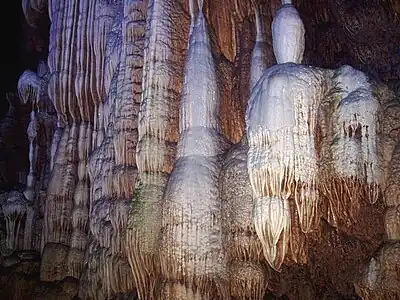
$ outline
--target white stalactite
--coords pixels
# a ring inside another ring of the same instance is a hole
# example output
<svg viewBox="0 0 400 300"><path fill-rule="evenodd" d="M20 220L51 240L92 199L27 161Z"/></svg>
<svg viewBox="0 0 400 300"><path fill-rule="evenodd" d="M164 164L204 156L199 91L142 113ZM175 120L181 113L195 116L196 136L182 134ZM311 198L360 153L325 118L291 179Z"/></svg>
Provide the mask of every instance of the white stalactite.
<svg viewBox="0 0 400 300"><path fill-rule="evenodd" d="M323 74L320 70L294 64L276 65L266 71L252 93L247 113L247 135L249 143L248 162L248 170L256 202L254 220L258 235L264 246L264 251L266 258L272 267L279 269L284 257L290 232L290 214L287 202L290 196L295 199L301 227L304 232L308 232L315 228L318 218L317 210L319 198L317 191L316 177L318 172L318 163L315 145L315 129L318 112L318 107L323 95Z"/></svg>
<svg viewBox="0 0 400 300"><path fill-rule="evenodd" d="M224 277L226 270L221 256L222 244L220 212L220 202L218 190L218 181L220 169L220 163L217 156L224 151L222 138L219 134L219 94L216 77L216 72L204 16L201 9L203 1L199 1L199 11L190 39L185 71L185 77L180 110L180 141L178 145L178 156L165 193L163 208L163 237L161 255L162 274L172 282L191 283L203 294L211 293L210 287L218 287L218 280ZM221 297L224 291L218 290Z"/></svg>
<svg viewBox="0 0 400 300"><path fill-rule="evenodd" d="M35 194L36 174L37 157L39 149L38 144L37 138L37 134L39 129L39 122L36 115L38 111L37 107L39 103L41 94L41 79L36 73L29 71L25 71L20 77L18 83L18 92L21 99L24 104L30 104L32 108L30 115L30 121L28 127L27 132L29 143L29 172L27 178L27 185L24 193L28 200L32 202L34 201Z"/></svg>
<svg viewBox="0 0 400 300"><path fill-rule="evenodd" d="M378 187L382 184L381 180L382 176L378 160L378 146L379 142L378 137L378 114L379 104L377 99L373 96L371 87L366 76L361 72L345 65L339 71L339 75L337 78L338 86L341 90L340 96L342 97L335 115L335 128L337 143L332 144L332 150L334 157L335 170L340 177L353 178L362 182L364 181L374 189L369 200L374 204L378 197Z"/></svg>
<svg viewBox="0 0 400 300"><path fill-rule="evenodd" d="M376 202L381 196L385 186L384 165L384 159L382 149L379 145L384 127L381 127L378 118L381 109L381 105L373 94L373 88L368 79L363 73L348 66L344 66L334 71L332 77L332 84L336 89L332 96L331 110L325 112L331 124L331 130L325 133L328 137L323 155L330 157L330 161L322 165L322 177L324 181L322 185L322 191L329 201L329 222L336 227L340 221L349 222L354 222L355 215L362 201Z"/></svg>
<svg viewBox="0 0 400 300"><path fill-rule="evenodd" d="M284 2L285 5L278 10L272 23L272 37L274 53L278 64L287 63L287 62L300 63L302 62L305 45L305 32L304 25L296 8L291 4L285 1Z"/></svg>

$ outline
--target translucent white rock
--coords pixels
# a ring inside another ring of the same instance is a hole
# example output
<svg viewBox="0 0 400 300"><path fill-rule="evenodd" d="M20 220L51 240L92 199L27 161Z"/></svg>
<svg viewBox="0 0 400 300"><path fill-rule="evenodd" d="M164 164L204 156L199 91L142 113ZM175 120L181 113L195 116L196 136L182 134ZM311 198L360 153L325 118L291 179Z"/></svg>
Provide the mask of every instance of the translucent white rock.
<svg viewBox="0 0 400 300"><path fill-rule="evenodd" d="M265 257L273 268L279 269L287 250L290 232L290 211L287 202L290 196L295 198L301 227L304 232L310 232L318 223L317 208L319 204L319 196L317 192L318 159L315 136L318 114L318 107L324 94L324 74L320 69L289 63L272 67L265 72L252 92L246 116L247 132L249 147L247 162L247 166L255 200L253 220L258 236L263 244Z"/></svg>
<svg viewBox="0 0 400 300"><path fill-rule="evenodd" d="M296 8L288 1L283 1L283 6L278 10L272 23L272 36L274 53L278 64L290 62L297 63L301 63L305 47L305 32L304 25Z"/></svg>
<svg viewBox="0 0 400 300"><path fill-rule="evenodd" d="M369 200L373 203L378 199L378 189L374 187L381 185L382 171L379 164L378 153L379 138L378 133L379 123L378 119L379 103L372 93L372 88L366 77L363 73L348 66L344 66L338 70L338 75L336 81L340 91L338 92L339 102L333 116L334 131L335 136L331 145L332 155L335 171L340 177L344 177L369 184L373 190Z"/></svg>
<svg viewBox="0 0 400 300"><path fill-rule="evenodd" d="M189 44L185 73L185 77L180 109L180 140L178 146L178 157L171 175L164 195L163 212L163 235L161 253L162 274L170 281L181 281L192 284L204 295L210 293L208 285L213 286L225 272L225 265L222 259L222 245L219 190L220 161L217 155L223 152L222 148L223 143L218 131L219 127L218 115L220 102L214 63L207 31L207 25L199 2L199 13L193 26Z"/></svg>

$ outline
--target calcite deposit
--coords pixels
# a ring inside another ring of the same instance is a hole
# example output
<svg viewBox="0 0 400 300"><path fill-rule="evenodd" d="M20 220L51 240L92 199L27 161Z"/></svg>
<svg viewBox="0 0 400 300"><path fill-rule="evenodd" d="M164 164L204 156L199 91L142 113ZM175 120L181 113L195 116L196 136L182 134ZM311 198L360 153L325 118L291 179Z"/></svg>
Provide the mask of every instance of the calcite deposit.
<svg viewBox="0 0 400 300"><path fill-rule="evenodd" d="M23 156L27 163L12 166L2 157L0 165L0 183L7 183L0 193L0 271L0 299L161 299L165 300L216 299L353 299L396 299L400 297L400 116L399 73L400 55L393 50L400 40L399 22L400 6L396 1L362 4L347 1L181 0L23 0L21 8L26 23L37 33L48 20L48 49L41 52L48 59L35 62L38 68L21 73L4 119L0 121L0 151L7 157ZM31 37L35 45L41 43L39 34ZM6 145L17 145L13 135L26 149Z"/></svg>

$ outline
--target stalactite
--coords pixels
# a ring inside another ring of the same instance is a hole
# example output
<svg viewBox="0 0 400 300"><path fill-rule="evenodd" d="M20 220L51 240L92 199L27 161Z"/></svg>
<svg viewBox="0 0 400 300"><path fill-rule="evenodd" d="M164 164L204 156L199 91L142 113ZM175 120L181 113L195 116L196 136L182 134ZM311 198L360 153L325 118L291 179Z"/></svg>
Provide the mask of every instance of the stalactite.
<svg viewBox="0 0 400 300"><path fill-rule="evenodd" d="M291 224L290 229L289 241L288 250L288 258L296 263L300 265L308 263L308 246L306 238L306 234L302 230L302 228L298 213L297 212L297 206L294 200L290 198L289 203L291 219L290 224Z"/></svg>
<svg viewBox="0 0 400 300"><path fill-rule="evenodd" d="M265 69L268 67L267 63L267 47L266 38L264 30L264 26L262 17L259 5L253 0L252 5L254 9L256 29L256 39L254 47L252 53L251 61L250 78L250 93L255 86L258 81L261 77Z"/></svg>
<svg viewBox="0 0 400 300"><path fill-rule="evenodd" d="M139 176L131 209L127 234L127 252L138 290L139 298L144 299L152 299L156 297L155 292L157 278L159 273L158 250L161 213L161 201L169 174L172 170L175 153L175 146L178 139L178 98L182 81L183 64L185 44L181 36L185 34L182 15L183 11L179 4L168 0L152 0L148 2L145 47L144 46L143 78L138 125L138 142L136 150L136 159ZM179 28L174 27L179 23ZM134 91L140 92L138 88Z"/></svg>
<svg viewBox="0 0 400 300"><path fill-rule="evenodd" d="M27 129L27 133L29 142L29 170L26 181L26 187L23 193L26 199L32 204L27 211L27 218L25 223L24 240L24 249L29 249L34 248L38 249L41 247L35 243L32 244L32 237L43 229L36 224L35 218L40 215L40 204L38 203L41 192L47 188L51 169L51 165L50 161L51 157L50 151L52 139L54 132L55 122L56 118L53 105L47 95L48 73L48 69L47 64L42 61L37 65L37 72L25 71L20 77L18 83L18 90L20 98L24 104L28 104L31 106L30 121Z"/></svg>
<svg viewBox="0 0 400 300"><path fill-rule="evenodd" d="M305 31L303 23L296 8L291 3L291 1L282 1L283 6L277 11L272 24L272 35L276 38L273 38L273 43L274 53L278 64L287 62L300 63L302 62L305 44Z"/></svg>
<svg viewBox="0 0 400 300"><path fill-rule="evenodd" d="M77 182L74 195L74 203L72 211L72 221L71 248L68 257L68 262L69 272L74 278L79 278L83 269L84 263L84 250L87 243L82 239L89 239L85 237L88 227L89 216L88 212L89 202L89 177L87 173L87 161L90 151L92 132L91 124L83 121L79 127L79 135L77 144L78 150L78 155Z"/></svg>
<svg viewBox="0 0 400 300"><path fill-rule="evenodd" d="M221 165L218 157L224 150L223 138L219 134L218 112L219 108L219 91L217 86L216 73L204 16L202 10L202 1L200 1L198 15L191 33L185 71L185 78L182 95L180 114L180 141L178 145L178 155L164 196L163 211L163 221L161 257L161 270L169 285L176 282L187 284L187 290L192 290L194 294L198 291L203 299L219 296L222 300L226 295L226 287L225 283L227 270L221 256L222 244L220 210L218 190L218 181Z"/></svg>
<svg viewBox="0 0 400 300"><path fill-rule="evenodd" d="M8 193L7 197L4 202L0 203L4 217L5 221L6 229L6 246L8 249L17 250L23 248L24 245L19 243L20 230L24 230L20 226L26 222L27 214L31 208L29 208L29 203L22 194L16 191L13 191Z"/></svg>
<svg viewBox="0 0 400 300"><path fill-rule="evenodd" d="M253 223L253 205L252 190L246 167L248 146L242 142L230 149L227 155L222 168L220 180L222 225L223 235L223 247L227 262L230 278L229 282L231 295L236 298L243 299L263 299L267 282L267 275L261 262L263 259L262 246L257 236Z"/></svg>
<svg viewBox="0 0 400 300"><path fill-rule="evenodd" d="M143 0L22 0L22 9L29 25L36 26L47 7L51 23L48 68L41 62L36 72L24 71L17 85L22 103L32 105L28 129L29 153L29 171L24 192L12 192L0 202L6 233L0 228L0 254L13 256L12 251L38 247L32 242L42 238L41 281L69 281L68 277L79 278L80 299L120 299L137 289L140 299L262 299L267 288L274 292L274 278L279 277L284 283L291 271L274 274L264 261L279 272L282 265L306 265L308 259L319 270L320 260L309 246L322 246L320 234L326 229L336 231L333 244L339 247L341 231L350 235L359 228L360 216L375 204L380 215L382 199L387 205L383 226L388 240L370 262L357 292L365 298L387 299L393 296L388 277L396 279L400 233L398 170L399 153L397 120L390 114L398 115L398 103L381 100L375 85L361 73L347 66L337 70L327 70L301 65L304 49L304 26L291 0L274 1L267 3L272 10L277 2L282 4L271 27L268 10L260 1L206 1L196 0ZM343 23L351 38L359 39L355 34L359 15ZM355 45L362 63L370 62L367 45ZM332 24L325 7L313 25ZM269 68L272 62L269 30L272 30L274 51L278 65ZM247 136L242 139L244 128L244 109L248 100ZM339 51L328 49L325 55L336 54L329 60L331 65ZM321 216L337 229L324 223L319 224ZM290 297L288 287L278 291ZM380 239L373 236L370 245ZM230 142L237 143L229 152Z"/></svg>
<svg viewBox="0 0 400 300"><path fill-rule="evenodd" d="M296 204L300 226L303 232L309 232L317 227L319 218L318 208L319 204L318 184L317 180L319 157L317 152L319 146L315 138L318 122L318 108L327 91L322 70L294 64L289 62L301 62L304 49L304 27L296 9L290 4L284 3L283 7L278 11L272 25L272 30L274 51L278 64L265 71L258 84L253 90L247 112L247 135L249 143L248 168L250 179L255 197L254 216L255 227L263 246L265 256L270 265L275 269L279 270L287 251L290 238L290 226L291 219L289 205L289 197L293 196Z"/></svg>
<svg viewBox="0 0 400 300"><path fill-rule="evenodd" d="M27 132L29 143L29 172L27 178L27 186L24 194L30 201L34 201L35 194L34 190L35 188L37 172L36 168L38 152L38 148L37 133L39 129L39 123L36 116L39 99L41 95L41 85L39 76L35 73L30 71L25 71L20 77L18 83L18 89L19 95L22 100L25 104L29 103L32 107L30 115L30 121L28 127Z"/></svg>
<svg viewBox="0 0 400 300"><path fill-rule="evenodd" d="M300 220L300 226L305 233L311 230L317 225L318 219L317 208L319 204L316 181L318 160L316 150L316 142L314 138L317 116L317 107L324 95L323 74L320 70L307 68L299 65L287 64L270 68L263 76L257 86L253 91L247 115L247 134L249 142L248 165L250 179L256 199L255 211L258 215L256 228L264 240L264 252L268 251L267 245L271 245L270 259L274 258L275 249L280 235L284 231L284 236L289 238L290 222L290 216L287 203L290 196L294 196ZM281 213L276 216L276 221L271 220L265 214L275 206ZM277 221L274 233L265 227L264 221L269 222L271 226ZM273 261L269 262L274 265Z"/></svg>
<svg viewBox="0 0 400 300"><path fill-rule="evenodd" d="M378 100L372 95L372 87L365 76L360 72L348 66L345 66L334 72L332 85L337 86L335 91L331 97L332 101L329 112L325 112L328 116L331 127L330 131L325 130L330 137L326 144L324 152L325 161L321 170L322 183L321 190L329 201L329 221L337 227L337 221L355 223L355 214L363 201L376 202L381 195L382 178L382 170L379 155L379 124L378 120L379 106Z"/></svg>

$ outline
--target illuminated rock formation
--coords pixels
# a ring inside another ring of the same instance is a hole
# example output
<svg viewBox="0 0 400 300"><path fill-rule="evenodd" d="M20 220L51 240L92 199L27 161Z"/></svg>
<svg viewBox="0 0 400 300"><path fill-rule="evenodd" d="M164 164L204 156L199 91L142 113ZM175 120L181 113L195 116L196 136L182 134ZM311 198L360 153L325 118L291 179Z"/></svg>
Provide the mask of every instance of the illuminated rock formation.
<svg viewBox="0 0 400 300"><path fill-rule="evenodd" d="M385 153L391 153L397 141L378 146L381 140L385 140L390 133L379 126L382 119L380 113L382 104L374 94L374 88L368 81L364 74L348 66L335 71L323 70L290 63L300 62L304 47L304 30L301 21L292 5L284 4L277 14L272 26L275 55L279 64L267 70L253 90L247 114L247 133L249 142L248 169L255 197L254 212L253 218L257 233L263 245L265 258L273 268L279 270L293 241L291 237L291 211L289 202L294 200L302 232L307 233L318 228L318 221L322 215L320 211L321 203L328 203L326 219L335 227L355 222L354 213L360 209L362 201L376 202L385 188L385 174L389 174L390 161ZM389 208L387 219L391 225L397 217Z"/></svg>
<svg viewBox="0 0 400 300"><path fill-rule="evenodd" d="M247 143L243 142L233 147L228 153L223 163L220 180L221 194L221 208L223 236L223 247L227 262L227 266L229 270L229 280L230 292L232 296L238 299L263 299L268 284L269 274L263 263L263 254L262 245L257 235L253 222L253 193L249 178L247 171L247 157L248 147Z"/></svg>
<svg viewBox="0 0 400 300"><path fill-rule="evenodd" d="M49 76L49 70L46 63L40 62L35 73L31 71L25 71L20 77L18 83L18 88L19 96L23 103L31 106L30 119L27 132L29 143L29 170L26 181L26 187L23 193L26 200L28 210L25 222L25 237L23 249L41 249L41 233L43 225L43 219L45 200L43 196L46 192L51 173L51 143L57 118L56 113L47 92Z"/></svg>
<svg viewBox="0 0 400 300"><path fill-rule="evenodd" d="M55 298L108 299L150 299L264 299L272 294L293 299L355 298L356 293L366 299L394 299L399 296L398 263L400 231L399 148L400 107L395 83L400 74L394 69L400 62L390 56L386 40L395 41L399 10L383 10L373 3L363 8L347 1L286 1L120 0L23 0L22 7L27 23L39 30L46 19L50 19L49 46L40 58L48 56L47 63L40 62L36 70L22 72L17 85L19 99L0 123L0 152L10 140L6 134L23 118L21 106L28 110L26 131L26 171L16 168L21 184L0 190L0 263L6 270L40 272L40 281L25 283L31 288L2 295L0 290L0 298L43 298L58 291ZM362 24L380 36L370 45L372 36L360 29ZM34 250L41 251L41 260L33 262ZM378 52L388 63L374 63ZM10 285L0 271L0 284ZM1 182L6 182L7 171L1 170ZM371 10L380 13L371 18Z"/></svg>
<svg viewBox="0 0 400 300"><path fill-rule="evenodd" d="M227 272L222 251L221 218L220 200L218 190L218 182L221 166L219 155L223 153L227 147L227 143L220 134L220 125L218 120L220 100L220 93L217 83L215 66L212 55L209 35L203 11L203 4L200 0L197 7L193 2L190 7L192 20L190 34L180 109L180 124L179 128L180 136L176 160L163 198L163 233L160 247L161 271L162 275L167 281L164 292L164 299L184 299L193 294L199 299L209 299L217 296L222 299L227 296L225 289L226 274Z"/></svg>
<svg viewBox="0 0 400 300"><path fill-rule="evenodd" d="M160 274L160 264L158 252L161 226L162 206L162 199L168 179L173 167L178 137L178 116L179 96L181 88L184 56L180 55L186 46L184 39L178 40L186 34L183 28L174 28L173 25L183 12L180 1L148 0L146 35L144 45L143 77L138 80L143 80L138 121L138 141L136 149L136 158L139 175L130 213L127 237L128 243L127 251L134 276L139 295L142 299L154 299Z"/></svg>
<svg viewBox="0 0 400 300"><path fill-rule="evenodd" d="M317 153L315 145L315 130L317 125L318 107L321 100L327 92L324 88L324 75L322 70L314 69L300 65L296 65L290 62L300 62L304 49L304 28L295 8L289 4L285 4L278 12L272 26L273 32L274 51L279 64L265 71L257 86L253 88L247 114L247 134L249 142L248 165L250 179L255 197L253 219L257 233L262 243L265 257L270 265L275 269L279 270L288 250L291 231L291 215L289 199L293 195L299 217L301 229L305 232L309 232L317 226L318 215L317 168ZM295 40L296 44L290 44Z"/></svg>

